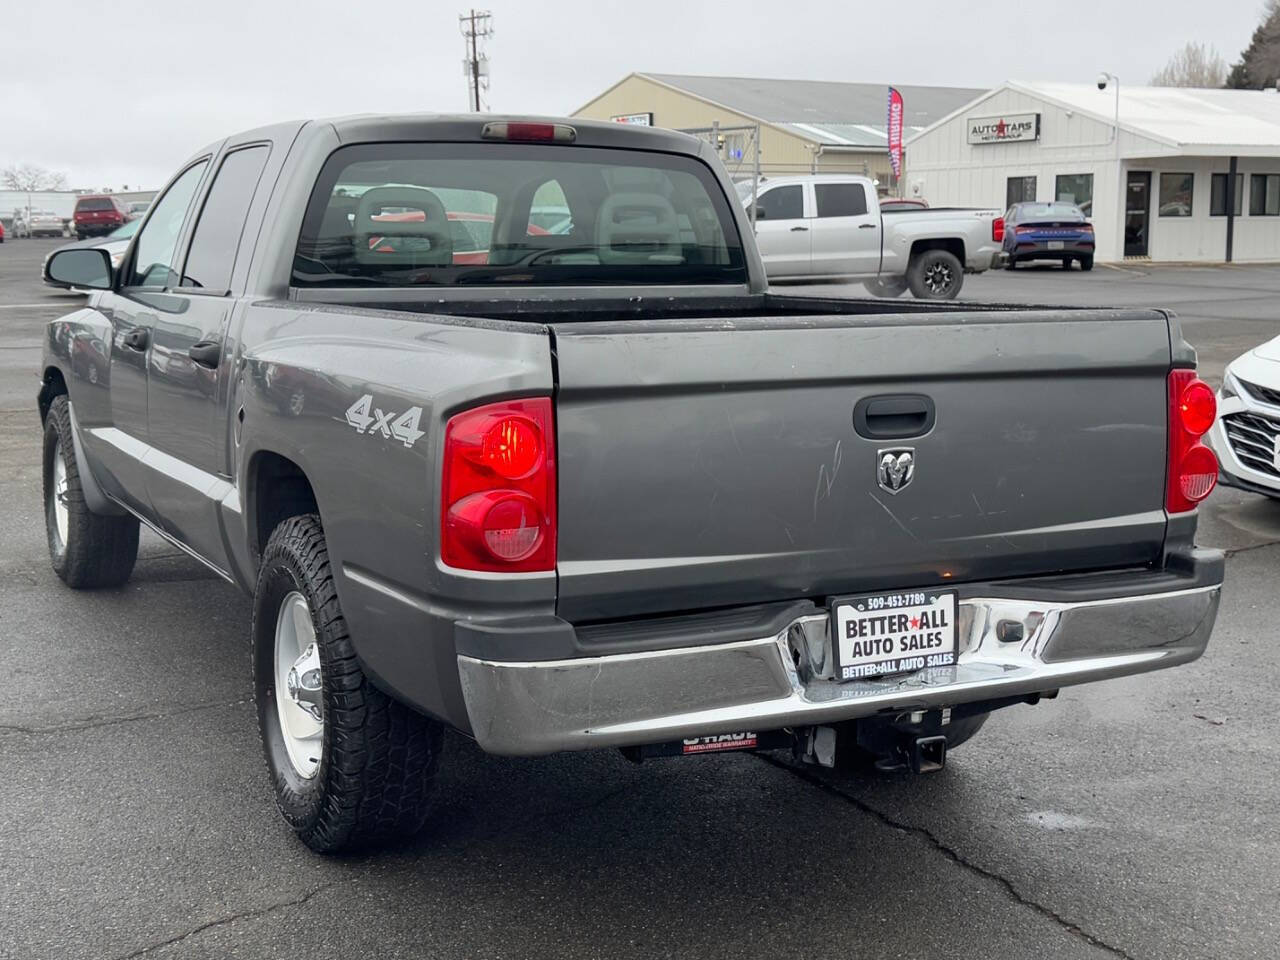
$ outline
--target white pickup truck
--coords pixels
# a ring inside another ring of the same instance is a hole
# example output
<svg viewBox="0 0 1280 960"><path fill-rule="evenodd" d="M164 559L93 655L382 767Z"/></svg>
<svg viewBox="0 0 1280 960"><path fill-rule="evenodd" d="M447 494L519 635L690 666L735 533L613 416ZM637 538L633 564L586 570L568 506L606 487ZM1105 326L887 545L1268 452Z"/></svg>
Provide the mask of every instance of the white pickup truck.
<svg viewBox="0 0 1280 960"><path fill-rule="evenodd" d="M754 219L757 239L769 280L860 279L874 296L897 297L908 289L920 299L954 299L963 285L963 273L980 273L1001 263L1004 225L1000 209L940 208L881 212L873 181L866 177L845 175L809 175L769 178L759 185ZM750 211L752 203L752 181L736 184L740 198Z"/></svg>

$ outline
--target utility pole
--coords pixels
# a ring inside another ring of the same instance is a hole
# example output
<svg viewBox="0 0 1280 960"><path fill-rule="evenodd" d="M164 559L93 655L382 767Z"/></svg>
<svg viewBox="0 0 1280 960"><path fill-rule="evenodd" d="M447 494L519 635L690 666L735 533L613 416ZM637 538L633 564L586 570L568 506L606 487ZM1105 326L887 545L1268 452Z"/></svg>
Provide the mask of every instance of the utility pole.
<svg viewBox="0 0 1280 960"><path fill-rule="evenodd" d="M464 47L466 54L463 62L464 74L468 78L469 92L469 107L476 112L481 112L481 90L487 90L489 73L488 58L482 51L480 41L493 35L492 16L490 12L472 9L469 13L459 15L460 29L464 38Z"/></svg>

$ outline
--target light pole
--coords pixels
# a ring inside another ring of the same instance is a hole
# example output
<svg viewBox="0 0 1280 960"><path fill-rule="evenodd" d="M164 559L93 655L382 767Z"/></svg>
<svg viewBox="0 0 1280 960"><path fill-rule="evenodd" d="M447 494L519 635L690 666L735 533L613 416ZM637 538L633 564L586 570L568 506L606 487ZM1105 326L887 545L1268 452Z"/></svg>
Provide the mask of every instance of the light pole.
<svg viewBox="0 0 1280 960"><path fill-rule="evenodd" d="M1115 104L1112 137L1114 143L1115 163L1115 172L1117 180L1117 192L1120 201L1117 212L1119 218L1121 243L1120 251L1122 256L1124 249L1123 241L1127 212L1127 187L1122 183L1121 172L1121 160L1119 134L1120 78L1109 72L1103 71L1098 74L1096 83L1099 91L1105 91L1109 83L1114 86Z"/></svg>

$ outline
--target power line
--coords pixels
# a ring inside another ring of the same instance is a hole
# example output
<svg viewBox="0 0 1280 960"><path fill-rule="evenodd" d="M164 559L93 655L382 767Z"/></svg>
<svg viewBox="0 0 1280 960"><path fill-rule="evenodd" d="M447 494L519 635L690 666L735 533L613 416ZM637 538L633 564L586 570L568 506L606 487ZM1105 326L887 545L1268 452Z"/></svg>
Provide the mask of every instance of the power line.
<svg viewBox="0 0 1280 960"><path fill-rule="evenodd" d="M469 91L469 107L477 113L482 110L481 91L487 92L489 87L489 63L487 55L483 51L482 41L493 35L492 14L488 11L477 11L473 9L468 13L459 15L460 30L464 38L465 55L463 62L464 73L467 78Z"/></svg>

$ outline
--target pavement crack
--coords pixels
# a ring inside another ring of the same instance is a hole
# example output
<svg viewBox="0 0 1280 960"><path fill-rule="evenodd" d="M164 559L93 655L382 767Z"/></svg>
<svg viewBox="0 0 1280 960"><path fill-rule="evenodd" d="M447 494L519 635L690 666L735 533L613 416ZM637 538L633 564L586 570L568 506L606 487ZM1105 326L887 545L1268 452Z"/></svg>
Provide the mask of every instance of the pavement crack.
<svg viewBox="0 0 1280 960"><path fill-rule="evenodd" d="M130 723L169 718L197 712L240 706L252 702L251 697L236 700L200 703L168 710L139 713L112 717L91 716L46 726L35 726L0 723L0 734L6 733L32 736L51 735Z"/></svg>
<svg viewBox="0 0 1280 960"><path fill-rule="evenodd" d="M1223 551L1225 558L1231 558L1237 555L1262 549L1273 546L1280 545L1280 540L1271 540L1264 542L1236 548L1228 549Z"/></svg>
<svg viewBox="0 0 1280 960"><path fill-rule="evenodd" d="M116 960L131 960L180 943L211 929L227 925L245 919L251 919L289 908L303 905L321 893L337 885L340 881L334 880L319 885L297 898L239 912L204 923L174 937L148 945L133 952L120 956Z"/></svg>
<svg viewBox="0 0 1280 960"><path fill-rule="evenodd" d="M1030 909L1079 939L1122 960L1137 960L1130 953L1095 936L1053 910L1021 893L1009 879L970 860L927 828L895 819L862 800L847 793L812 773L789 763L764 754L756 754L759 759L793 775L846 802L887 826L921 838L943 856L964 869L999 886L1013 902Z"/></svg>

